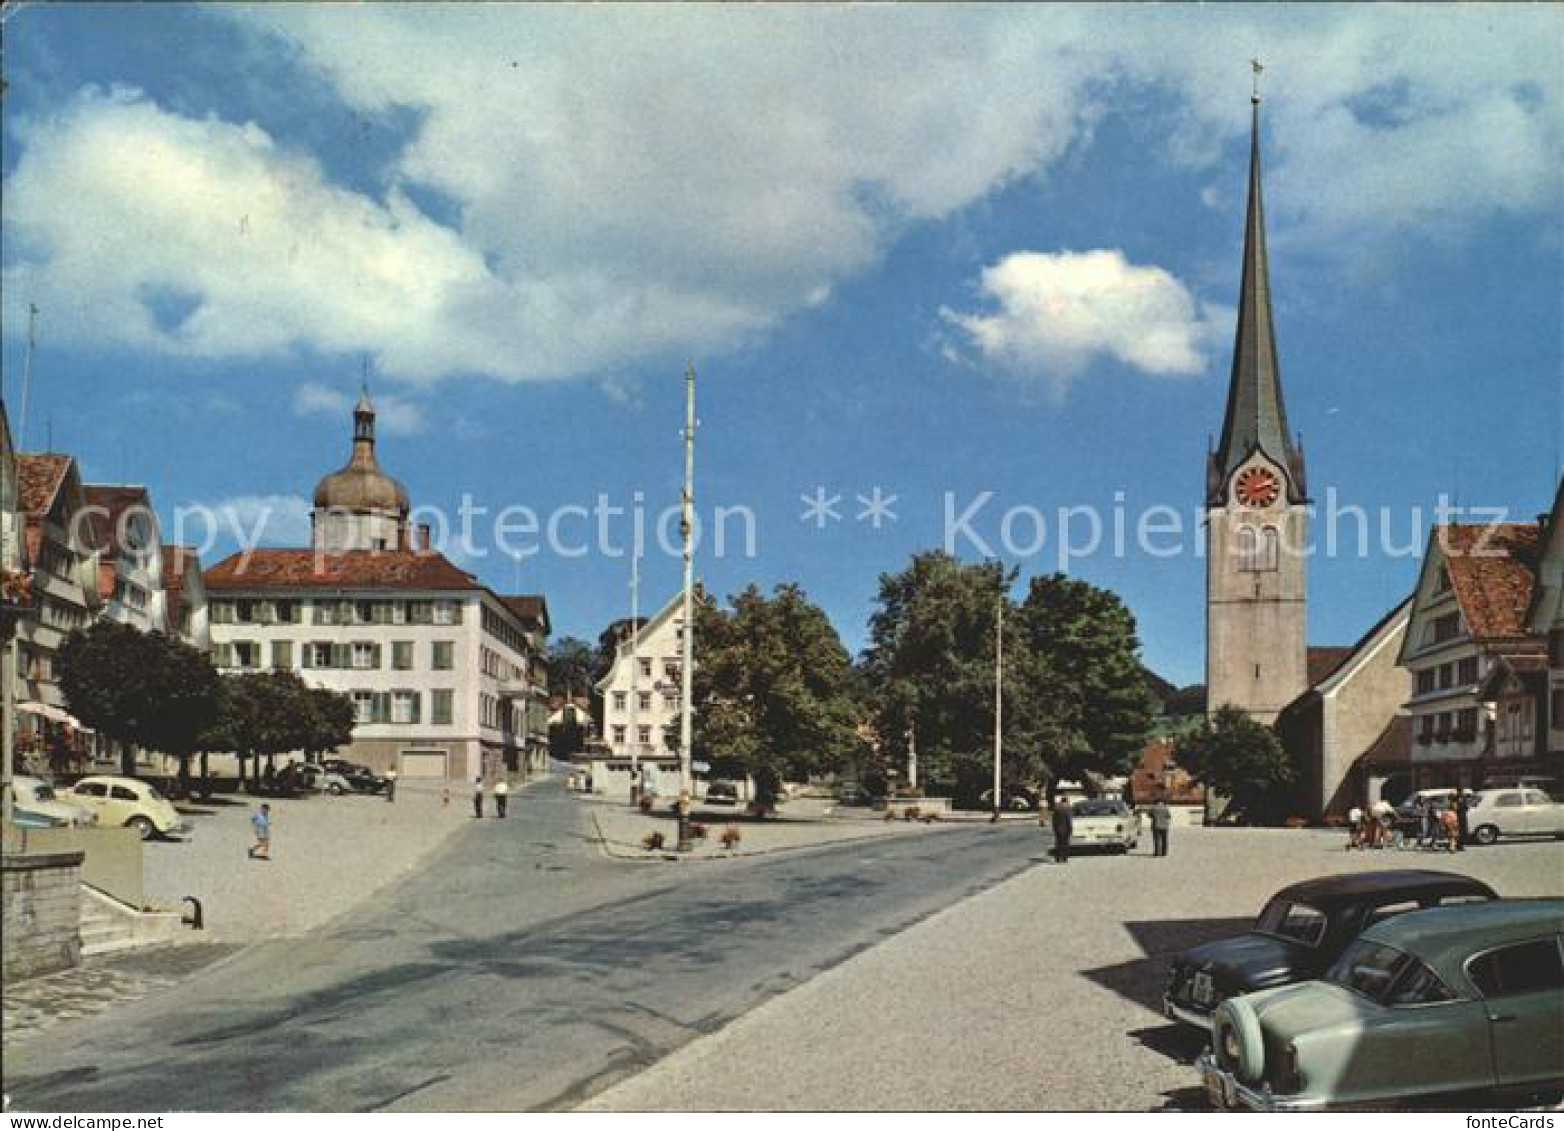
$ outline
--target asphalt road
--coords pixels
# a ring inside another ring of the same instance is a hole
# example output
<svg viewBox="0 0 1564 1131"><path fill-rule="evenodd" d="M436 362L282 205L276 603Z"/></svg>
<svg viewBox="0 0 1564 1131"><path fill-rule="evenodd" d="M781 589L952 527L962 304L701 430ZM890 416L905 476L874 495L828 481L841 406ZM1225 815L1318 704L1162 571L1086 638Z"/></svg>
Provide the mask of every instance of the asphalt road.
<svg viewBox="0 0 1564 1131"><path fill-rule="evenodd" d="M551 1110L569 1107L927 916L1039 862L1048 841L1032 823L940 828L920 837L875 840L746 860L630 865L603 860L583 835L580 808L555 784L518 795L510 819L472 822L407 882L310 936L258 946L170 991L78 1026L68 1026L8 1053L4 1080L13 1111L302 1110Z"/></svg>

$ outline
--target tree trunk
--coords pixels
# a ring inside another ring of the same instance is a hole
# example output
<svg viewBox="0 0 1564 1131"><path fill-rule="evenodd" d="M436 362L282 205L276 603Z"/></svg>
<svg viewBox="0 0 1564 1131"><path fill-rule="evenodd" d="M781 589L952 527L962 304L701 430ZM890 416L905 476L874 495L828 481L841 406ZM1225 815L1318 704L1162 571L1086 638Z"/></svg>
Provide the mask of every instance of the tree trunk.
<svg viewBox="0 0 1564 1131"><path fill-rule="evenodd" d="M190 766L191 754L179 754L178 782L179 789L182 796L187 799L191 796Z"/></svg>
<svg viewBox="0 0 1564 1131"><path fill-rule="evenodd" d="M136 766L134 746L128 742L122 742L120 753L120 772L122 776L134 777Z"/></svg>
<svg viewBox="0 0 1564 1131"><path fill-rule="evenodd" d="M212 791L209 769L209 753L203 750L200 755L202 784L201 791L203 799L210 799Z"/></svg>

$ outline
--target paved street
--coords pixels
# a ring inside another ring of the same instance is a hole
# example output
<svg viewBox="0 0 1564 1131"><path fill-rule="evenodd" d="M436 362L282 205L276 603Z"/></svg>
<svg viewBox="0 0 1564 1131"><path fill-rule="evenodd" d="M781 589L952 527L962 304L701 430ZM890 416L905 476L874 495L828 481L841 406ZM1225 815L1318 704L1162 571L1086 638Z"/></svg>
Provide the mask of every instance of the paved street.
<svg viewBox="0 0 1564 1131"><path fill-rule="evenodd" d="M99 1019L62 1026L7 1051L4 1082L15 1109L73 1110L242 1109L326 1110L545 1109L570 1107L934 912L1027 869L1044 845L1032 824L939 828L926 835L725 862L628 864L606 860L587 839L580 807L552 783L522 795L509 821L470 822L407 880L316 935L275 941ZM687 1098L697 1107L723 1102L720 1080Z"/></svg>

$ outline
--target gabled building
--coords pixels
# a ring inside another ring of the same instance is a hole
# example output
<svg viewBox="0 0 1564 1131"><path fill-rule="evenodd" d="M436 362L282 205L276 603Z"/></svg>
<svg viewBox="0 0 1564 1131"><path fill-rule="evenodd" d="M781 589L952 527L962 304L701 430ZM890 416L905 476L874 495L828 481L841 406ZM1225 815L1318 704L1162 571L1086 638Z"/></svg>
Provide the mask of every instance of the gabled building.
<svg viewBox="0 0 1564 1131"><path fill-rule="evenodd" d="M205 652L210 652L212 643L208 601L204 577L196 547L165 544L162 548L162 584L168 633Z"/></svg>
<svg viewBox="0 0 1564 1131"><path fill-rule="evenodd" d="M86 504L102 535L98 567L98 591L104 605L99 615L114 622L126 624L145 632L168 630L169 624L163 587L164 567L160 527L145 487L134 485L86 484L83 489Z"/></svg>
<svg viewBox="0 0 1564 1131"><path fill-rule="evenodd" d="M68 713L56 679L54 663L58 648L72 631L86 627L104 606L99 587L99 559L103 536L101 525L87 506L76 461L62 453L18 454L17 459L18 504L21 514L26 556L32 567L32 615L22 621L18 629L17 730L23 741L18 745L36 759L60 760L87 754L90 737Z"/></svg>
<svg viewBox="0 0 1564 1131"><path fill-rule="evenodd" d="M1409 599L1389 612L1350 647L1309 647L1307 655L1310 688L1286 707L1277 719L1276 729L1300 770L1300 802L1310 818L1344 816L1353 806L1379 800L1387 783L1408 781L1407 719L1401 712L1410 684L1408 673L1397 664L1412 605Z"/></svg>
<svg viewBox="0 0 1564 1131"><path fill-rule="evenodd" d="M681 704L682 647L684 624L682 595L676 595L655 614L641 623L638 632L628 631L621 636L611 668L597 685L603 706L602 738L609 753L594 770L595 787L628 790L631 766L651 767L654 774L672 774L677 782L679 759L676 736Z"/></svg>
<svg viewBox="0 0 1564 1131"><path fill-rule="evenodd" d="M1546 638L1532 633L1527 616L1532 612L1542 541L1540 523L1440 524L1432 530L1412 600L1411 614L1398 661L1411 675L1412 762L1415 787L1457 786L1476 788L1534 768L1521 728L1534 735L1537 719L1521 716L1506 724L1506 738L1501 744L1494 706L1496 696L1512 697L1504 682L1514 676L1523 685L1546 667Z"/></svg>

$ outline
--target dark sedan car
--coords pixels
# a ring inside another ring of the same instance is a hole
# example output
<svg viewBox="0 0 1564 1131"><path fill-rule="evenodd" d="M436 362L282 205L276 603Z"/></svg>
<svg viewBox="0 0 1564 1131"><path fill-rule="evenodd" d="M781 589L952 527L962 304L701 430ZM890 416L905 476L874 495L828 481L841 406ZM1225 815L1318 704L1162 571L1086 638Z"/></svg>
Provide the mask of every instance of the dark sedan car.
<svg viewBox="0 0 1564 1131"><path fill-rule="evenodd" d="M341 775L349 784L354 791L360 793L377 794L383 792L388 786L388 779L375 773L363 765L340 759L324 759L320 764L324 769Z"/></svg>
<svg viewBox="0 0 1564 1131"><path fill-rule="evenodd" d="M1324 877L1295 884L1278 892L1263 908L1250 932L1190 949L1173 958L1164 995L1164 1012L1171 1018L1209 1030L1216 1007L1225 999L1271 987L1318 978L1366 927L1404 911L1499 898L1489 886L1468 876L1439 871L1402 869Z"/></svg>

